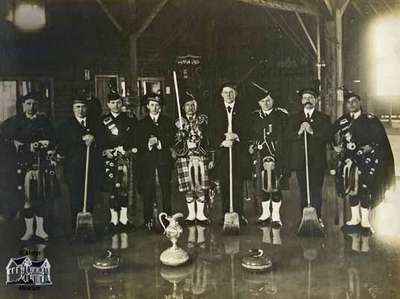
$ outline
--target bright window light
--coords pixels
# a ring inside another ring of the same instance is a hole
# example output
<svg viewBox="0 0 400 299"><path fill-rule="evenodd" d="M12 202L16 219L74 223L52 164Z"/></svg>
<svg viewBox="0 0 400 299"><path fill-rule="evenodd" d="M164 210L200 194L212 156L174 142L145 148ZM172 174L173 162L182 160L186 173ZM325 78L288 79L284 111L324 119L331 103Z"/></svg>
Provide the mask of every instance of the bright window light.
<svg viewBox="0 0 400 299"><path fill-rule="evenodd" d="M400 17L389 16L379 20L375 25L373 40L374 54L375 70L376 94L379 96L400 96L399 72L400 68Z"/></svg>
<svg viewBox="0 0 400 299"><path fill-rule="evenodd" d="M45 9L42 1L37 0L35 1L19 1L15 8L14 15L14 22L17 28L22 31L36 31L42 29L46 24L46 20Z"/></svg>

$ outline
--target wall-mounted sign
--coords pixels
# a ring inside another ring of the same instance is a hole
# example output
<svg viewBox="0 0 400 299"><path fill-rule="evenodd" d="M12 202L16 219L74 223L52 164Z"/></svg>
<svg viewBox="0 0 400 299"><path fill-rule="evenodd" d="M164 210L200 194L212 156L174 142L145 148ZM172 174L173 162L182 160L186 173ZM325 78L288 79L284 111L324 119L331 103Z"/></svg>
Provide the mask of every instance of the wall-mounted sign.
<svg viewBox="0 0 400 299"><path fill-rule="evenodd" d="M182 56L177 57L177 64L180 65L191 65L196 66L200 64L201 62L201 56L197 56L189 54L188 55Z"/></svg>

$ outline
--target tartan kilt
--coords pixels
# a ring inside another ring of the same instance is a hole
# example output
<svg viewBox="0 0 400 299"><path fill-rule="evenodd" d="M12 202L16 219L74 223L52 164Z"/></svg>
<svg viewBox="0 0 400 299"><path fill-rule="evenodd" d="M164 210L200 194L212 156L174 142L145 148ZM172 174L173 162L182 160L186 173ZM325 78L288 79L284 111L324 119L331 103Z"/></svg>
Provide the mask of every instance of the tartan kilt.
<svg viewBox="0 0 400 299"><path fill-rule="evenodd" d="M191 183L191 181L189 169L189 158L187 157L179 157L176 162L177 177L178 183L178 191L181 192L193 191L197 191L198 190L193 190ZM204 164L205 168L204 177L201 178L201 189L205 190L209 188L209 179L208 174L207 159L203 157L199 157Z"/></svg>

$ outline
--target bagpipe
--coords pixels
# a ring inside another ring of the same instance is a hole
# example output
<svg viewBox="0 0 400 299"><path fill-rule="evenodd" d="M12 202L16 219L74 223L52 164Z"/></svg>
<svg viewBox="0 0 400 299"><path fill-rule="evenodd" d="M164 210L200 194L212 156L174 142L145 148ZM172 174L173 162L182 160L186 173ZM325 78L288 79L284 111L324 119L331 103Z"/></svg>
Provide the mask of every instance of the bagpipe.
<svg viewBox="0 0 400 299"><path fill-rule="evenodd" d="M253 146L255 150L253 156L253 176L254 182L259 189L266 193L271 193L280 190L280 183L283 177L281 171L278 166L276 145L274 140L268 138L272 133L272 124L269 124L268 129L266 128L263 129L263 139L254 141Z"/></svg>
<svg viewBox="0 0 400 299"><path fill-rule="evenodd" d="M111 158L106 155L105 162L105 170L106 178L115 193L126 196L129 193L130 179L133 174L133 160L137 151L136 147L128 151L124 150L123 146L119 146L114 148L110 152L112 156Z"/></svg>
<svg viewBox="0 0 400 299"><path fill-rule="evenodd" d="M341 150L336 156L334 161L335 167L331 170L331 174L336 176L336 184L338 195L342 197L353 196L357 195L361 188L368 188L371 183L382 160L380 157L377 144L365 145L361 145L354 141L351 132L347 130L340 138L338 145Z"/></svg>
<svg viewBox="0 0 400 299"><path fill-rule="evenodd" d="M58 160L56 156L56 152L54 147L48 140L42 140L40 141L34 142L27 146L19 147L17 151L17 178L18 182L17 187L18 191L24 192L25 200L29 202L39 199L46 200L54 197L57 191L57 187L56 168Z"/></svg>

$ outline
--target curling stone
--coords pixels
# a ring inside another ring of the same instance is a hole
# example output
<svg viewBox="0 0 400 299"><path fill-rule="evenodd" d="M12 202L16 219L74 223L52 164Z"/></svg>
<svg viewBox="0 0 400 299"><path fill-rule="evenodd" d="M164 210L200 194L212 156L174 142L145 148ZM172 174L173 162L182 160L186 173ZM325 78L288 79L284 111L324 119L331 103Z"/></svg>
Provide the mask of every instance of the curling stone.
<svg viewBox="0 0 400 299"><path fill-rule="evenodd" d="M272 266L272 264L271 260L267 257L262 254L264 254L263 250L259 249L252 249L248 251L250 254L242 258L242 267L247 270L260 272L269 270Z"/></svg>
<svg viewBox="0 0 400 299"><path fill-rule="evenodd" d="M95 259L94 264L93 262L93 267L99 270L112 270L118 268L120 265L120 257L114 255L110 250L106 250L108 251L103 255Z"/></svg>

